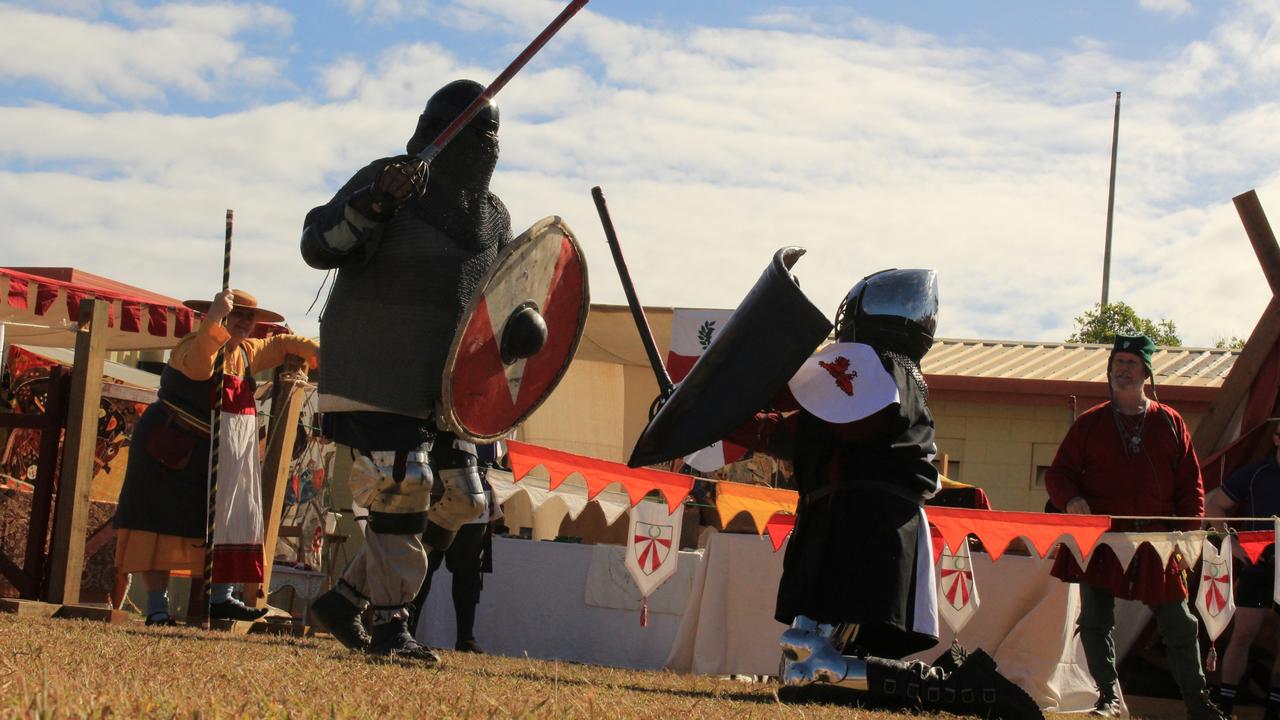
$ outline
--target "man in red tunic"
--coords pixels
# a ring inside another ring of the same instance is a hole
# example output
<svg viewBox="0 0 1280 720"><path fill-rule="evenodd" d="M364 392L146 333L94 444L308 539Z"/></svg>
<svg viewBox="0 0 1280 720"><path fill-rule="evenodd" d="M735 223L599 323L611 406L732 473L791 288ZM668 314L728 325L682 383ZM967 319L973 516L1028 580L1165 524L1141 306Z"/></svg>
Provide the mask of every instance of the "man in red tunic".
<svg viewBox="0 0 1280 720"><path fill-rule="evenodd" d="M1045 482L1052 504L1062 511L1077 514L1202 517L1204 513L1204 492L1198 463L1185 422L1173 408L1148 398L1143 390L1148 376L1155 382L1150 360L1155 346L1148 337L1116 335L1108 366L1111 400L1094 407L1078 417L1061 444ZM1094 552L1084 572L1070 553L1060 552L1052 572L1056 578L1081 583L1081 609L1077 624L1090 673L1098 685L1099 699L1092 714L1107 717L1121 716L1125 710L1119 696L1113 638L1115 598L1138 600L1150 606L1156 618L1171 672L1183 696L1189 720L1218 720L1223 715L1208 699L1197 639L1198 622L1188 608L1186 587L1176 554L1165 565L1150 544L1140 546L1128 568L1123 568L1110 548L1101 544ZM1114 521L1113 531L1154 532L1198 529L1199 521Z"/></svg>

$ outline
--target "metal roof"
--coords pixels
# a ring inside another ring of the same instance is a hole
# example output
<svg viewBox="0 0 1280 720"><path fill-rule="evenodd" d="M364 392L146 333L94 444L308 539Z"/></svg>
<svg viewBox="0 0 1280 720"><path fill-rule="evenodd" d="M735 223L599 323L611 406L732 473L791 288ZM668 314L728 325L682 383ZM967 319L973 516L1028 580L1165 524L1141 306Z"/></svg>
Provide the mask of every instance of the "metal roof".
<svg viewBox="0 0 1280 720"><path fill-rule="evenodd" d="M1025 341L953 339L939 338L924 359L922 369L927 375L1018 380L1038 380L1106 383L1106 367L1111 345ZM629 309L626 305L593 304L577 357L640 367L649 366ZM1207 348L1158 347L1153 359L1157 386L1220 387L1241 351ZM645 311L661 356L665 359L671 332L672 308L646 306Z"/></svg>
<svg viewBox="0 0 1280 720"><path fill-rule="evenodd" d="M1024 341L949 339L938 338L924 359L921 369L929 375L1106 383L1106 368L1111 346L1106 344L1056 343ZM1157 386L1182 386L1219 387L1240 354L1239 350L1204 348L1158 347L1152 361Z"/></svg>

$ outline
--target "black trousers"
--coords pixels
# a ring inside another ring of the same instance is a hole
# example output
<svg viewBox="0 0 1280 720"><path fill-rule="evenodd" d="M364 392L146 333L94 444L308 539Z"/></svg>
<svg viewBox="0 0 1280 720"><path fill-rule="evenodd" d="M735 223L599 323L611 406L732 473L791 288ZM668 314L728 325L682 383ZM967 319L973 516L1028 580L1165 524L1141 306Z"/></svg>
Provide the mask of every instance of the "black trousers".
<svg viewBox="0 0 1280 720"><path fill-rule="evenodd" d="M433 550L428 554L428 572L421 588L414 600L410 628L415 628L426 602L436 570L443 564L453 576L451 590L457 629L457 643L474 639L474 628L475 614L483 584L481 573L491 571L490 557L491 539L490 525L484 523L463 524L447 551Z"/></svg>

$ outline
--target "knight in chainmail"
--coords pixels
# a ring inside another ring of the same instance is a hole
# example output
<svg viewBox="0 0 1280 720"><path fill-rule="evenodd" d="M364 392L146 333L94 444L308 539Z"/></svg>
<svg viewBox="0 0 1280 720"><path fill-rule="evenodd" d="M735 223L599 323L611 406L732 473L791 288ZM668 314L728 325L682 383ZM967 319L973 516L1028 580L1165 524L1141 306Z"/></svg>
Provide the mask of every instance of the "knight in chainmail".
<svg viewBox="0 0 1280 720"><path fill-rule="evenodd" d="M983 652L946 654L936 665L900 660L938 643L936 597L924 502L939 490L939 475L931 461L936 453L934 424L920 362L933 343L938 305L936 274L931 270L888 270L863 278L846 294L835 319L835 342L814 355L774 404L775 412L761 413L731 439L792 460L799 493L796 525L785 552L774 618L791 627L781 636L783 700L807 699L817 687L824 696L837 687L849 690L853 699L869 696L876 704L931 709L1010 720L1037 720L1042 717L1032 698L997 672L995 662ZM853 420L836 422L830 409L843 403L858 407ZM820 383L796 381L815 363Z"/></svg>
<svg viewBox="0 0 1280 720"><path fill-rule="evenodd" d="M498 157L498 108L490 101L427 166L415 156L484 91L478 83L462 79L445 85L430 98L403 155L375 160L355 174L329 202L307 213L300 249L308 266L338 271L321 317L320 406L324 433L353 459L350 483L354 502L369 509L363 544L351 560L337 586L312 603L312 616L351 649L435 663L439 657L414 639L407 609L426 577L428 549L446 550L460 526L483 514L485 508L474 446L437 427L435 412L441 393L442 372L454 334L471 296L512 236L509 212L488 186ZM440 500L430 506L431 488L436 480L445 487ZM360 615L372 609L371 635L365 631Z"/></svg>

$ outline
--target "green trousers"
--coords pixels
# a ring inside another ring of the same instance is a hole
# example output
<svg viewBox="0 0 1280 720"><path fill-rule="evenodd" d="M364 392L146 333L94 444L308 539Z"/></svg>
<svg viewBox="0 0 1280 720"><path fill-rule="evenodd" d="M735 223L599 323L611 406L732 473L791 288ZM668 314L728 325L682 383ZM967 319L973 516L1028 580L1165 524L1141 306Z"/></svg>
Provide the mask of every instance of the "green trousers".
<svg viewBox="0 0 1280 720"><path fill-rule="evenodd" d="M1165 650L1165 655L1170 671L1184 698L1199 695L1206 687L1198 643L1198 623L1185 600L1150 606L1155 616ZM1077 624L1090 673L1101 692L1113 691L1117 678L1115 651L1113 636L1115 599L1110 591L1080 583L1081 609Z"/></svg>

